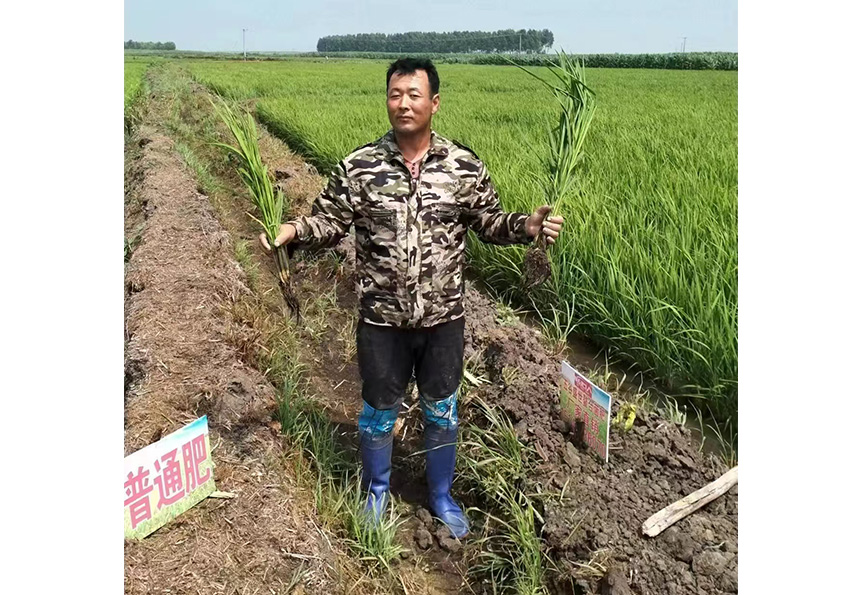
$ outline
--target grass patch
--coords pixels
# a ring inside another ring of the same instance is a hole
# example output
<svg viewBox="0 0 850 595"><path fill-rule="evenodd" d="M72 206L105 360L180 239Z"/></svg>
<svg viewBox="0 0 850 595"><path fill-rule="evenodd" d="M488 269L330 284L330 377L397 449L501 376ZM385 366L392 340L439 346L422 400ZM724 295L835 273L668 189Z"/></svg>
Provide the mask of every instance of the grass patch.
<svg viewBox="0 0 850 595"><path fill-rule="evenodd" d="M393 572L393 563L399 559L402 553L403 549L396 541L397 532L401 524L401 519L396 507L396 499L390 496L385 510L378 525L365 512L366 495L364 491L359 489L360 479L359 473L353 480L348 482L347 486L353 486L345 501L348 506L347 512L349 541L350 547L360 560L375 569Z"/></svg>
<svg viewBox="0 0 850 595"><path fill-rule="evenodd" d="M207 161L198 155L189 145L184 142L177 142L174 147L180 155L187 166L192 172L198 182L199 190L206 195L212 197L222 192L226 189L211 172Z"/></svg>
<svg viewBox="0 0 850 595"><path fill-rule="evenodd" d="M527 483L526 470L536 463L533 451L519 441L510 421L504 413L488 405L477 397L473 397L470 403L482 421L480 425L468 423L463 430L462 447L459 451L458 476L487 506L489 513L478 507L471 509L483 515L485 520L481 538L474 542L478 549L475 563L470 571L492 593L515 593L519 595L542 595L546 593L545 576L551 564L546 556L543 542L540 536L543 520L530 497L526 495Z"/></svg>

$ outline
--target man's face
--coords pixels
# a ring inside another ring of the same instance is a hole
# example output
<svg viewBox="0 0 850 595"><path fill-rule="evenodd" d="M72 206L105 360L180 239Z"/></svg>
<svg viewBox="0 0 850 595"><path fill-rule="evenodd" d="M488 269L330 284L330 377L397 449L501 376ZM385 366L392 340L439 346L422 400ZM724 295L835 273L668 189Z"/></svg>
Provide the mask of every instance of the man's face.
<svg viewBox="0 0 850 595"><path fill-rule="evenodd" d="M388 114L392 128L397 133L410 135L430 129L432 115L437 112L439 105L439 95L430 96L430 87L427 74L424 70L417 70L412 74L404 74L394 73L390 80L387 95L387 106Z"/></svg>

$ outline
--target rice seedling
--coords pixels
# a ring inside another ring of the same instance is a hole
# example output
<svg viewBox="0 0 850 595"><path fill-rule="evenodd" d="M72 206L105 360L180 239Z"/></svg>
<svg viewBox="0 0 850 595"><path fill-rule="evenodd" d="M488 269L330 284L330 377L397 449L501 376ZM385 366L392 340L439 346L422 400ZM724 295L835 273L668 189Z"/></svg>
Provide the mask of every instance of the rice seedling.
<svg viewBox="0 0 850 595"><path fill-rule="evenodd" d="M124 119L125 133L129 133L135 128L141 117L139 106L141 98L146 94L146 87L144 76L152 62L151 60L137 61L124 61Z"/></svg>
<svg viewBox="0 0 850 595"><path fill-rule="evenodd" d="M353 462L339 446L336 425L330 422L324 413L313 408L306 409L309 431L303 447L309 452L320 475L335 479L343 477L344 472L352 467Z"/></svg>
<svg viewBox="0 0 850 595"><path fill-rule="evenodd" d="M215 195L223 190L223 186L215 177L210 170L209 164L203 159L185 143L178 141L175 145L176 150L181 156L186 164L194 173L198 182L199 190L210 196L211 201Z"/></svg>
<svg viewBox="0 0 850 595"><path fill-rule="evenodd" d="M620 404L617 414L611 422L611 427L616 428L624 432L630 431L636 418L637 408L635 404L625 402Z"/></svg>
<svg viewBox="0 0 850 595"><path fill-rule="evenodd" d="M373 571L391 570L391 564L398 559L403 548L396 542L396 534L402 520L391 499L379 524L375 525L364 513L365 494L361 488L359 470L353 459L340 446L337 427L309 402L296 403L294 415L300 446L311 462L314 472L308 476L308 483L313 492L317 511L324 525L344 531L346 542L353 553Z"/></svg>
<svg viewBox="0 0 850 595"><path fill-rule="evenodd" d="M300 484L312 491L318 516L325 526L343 533L350 550L371 572L392 571L391 564L398 559L403 549L396 541L396 535L402 520L392 499L379 524L375 525L364 513L365 493L361 490L359 471L354 461L340 446L337 427L307 399L296 397L285 398L280 394L278 418L284 434L290 438L293 446L307 465L298 469Z"/></svg>
<svg viewBox="0 0 850 595"><path fill-rule="evenodd" d="M716 452L727 468L731 469L738 464L738 436L734 425L728 421L722 424L712 417L707 421L700 410L696 410L696 425L699 429L700 443L699 449L702 453L708 441L712 451Z"/></svg>
<svg viewBox="0 0 850 595"><path fill-rule="evenodd" d="M576 327L574 320L575 309L574 300L562 309L557 308L551 304L548 305L548 315L544 315L535 303L533 306L542 323L543 333L550 342L560 350L566 349L568 338Z"/></svg>
<svg viewBox="0 0 850 595"><path fill-rule="evenodd" d="M557 82L552 83L519 64L513 64L545 85L555 97L559 105L558 121L554 130L547 130L548 134L544 153L540 156L544 173L539 179L545 202L551 206L555 215L565 213L569 194L573 189L573 172L584 156L584 145L596 110L595 93L587 86L584 66L579 62L573 61L562 50L558 55L558 63L552 62L546 67ZM544 283L552 273L546 253L549 244L542 232L537 235L534 247L527 251L525 259L525 285L530 289Z"/></svg>
<svg viewBox="0 0 850 595"><path fill-rule="evenodd" d="M251 194L252 201L260 213L261 219L249 214L249 216L260 224L270 240L277 236L286 201L282 192L274 187L267 167L263 164L259 151L257 126L253 118L248 112L240 109L234 111L226 102L212 103L219 117L223 120L236 140L237 146L224 143L213 143L227 150L237 161L238 173Z"/></svg>
<svg viewBox="0 0 850 595"><path fill-rule="evenodd" d="M312 472L305 484L313 493L317 514L323 525L331 530L345 531L350 516L348 500L352 499L352 493L357 490L357 485L348 479L336 480L320 473Z"/></svg>
<svg viewBox="0 0 850 595"><path fill-rule="evenodd" d="M292 574L286 586L283 588L282 595L288 595L293 592L296 586L303 580L309 577L309 569L305 567L307 563L303 560Z"/></svg>
<svg viewBox="0 0 850 595"><path fill-rule="evenodd" d="M687 425L687 412L685 408L680 408L678 403L675 399L671 399L666 397L662 397L662 402L661 411L665 418L669 420L674 424L684 427Z"/></svg>
<svg viewBox="0 0 850 595"><path fill-rule="evenodd" d="M522 374L521 370L515 367L509 366L503 366L501 373L501 378L505 386L511 386L515 384Z"/></svg>
<svg viewBox="0 0 850 595"><path fill-rule="evenodd" d="M485 369L481 363L481 352L476 352L471 358L464 358L460 384L457 391L458 406L464 406L477 389L483 385L491 383L486 377Z"/></svg>
<svg viewBox="0 0 850 595"><path fill-rule="evenodd" d="M342 346L341 353L343 360L347 362L354 361L357 353L356 334L357 320L353 317L347 317L342 329L338 336L338 338Z"/></svg>
<svg viewBox="0 0 850 595"><path fill-rule="evenodd" d="M284 391L279 390L277 394L277 404L278 406L276 419L281 425L281 433L285 436L290 439L291 444L302 445L309 433L308 421L303 412L305 405L304 401L298 396L286 395Z"/></svg>
<svg viewBox="0 0 850 595"><path fill-rule="evenodd" d="M124 262L127 263L131 258L134 250L141 239L141 234L129 238L125 236L124 239Z"/></svg>
<svg viewBox="0 0 850 595"><path fill-rule="evenodd" d="M570 568L568 575L571 579L579 580L583 579L588 580L598 580L602 578L608 569L608 565L612 552L608 549L602 549L593 552L587 562L580 562L573 560L568 560L566 563Z"/></svg>
<svg viewBox="0 0 850 595"><path fill-rule="evenodd" d="M608 392L620 393L627 379L626 371L619 375L612 367L606 354L604 367L599 365L588 371L588 378L599 387Z"/></svg>
<svg viewBox="0 0 850 595"><path fill-rule="evenodd" d="M738 434L731 426L731 424L727 424L725 433L719 430L715 433L721 446L721 458L726 466L730 469L738 465L738 457L737 450Z"/></svg>
<svg viewBox="0 0 850 595"><path fill-rule="evenodd" d="M464 366L457 397L459 403L464 403L469 395L473 393L474 390L484 384L490 382L482 376L475 375L472 370L468 367L467 362L464 362Z"/></svg>
<svg viewBox="0 0 850 595"><path fill-rule="evenodd" d="M519 441L510 421L504 413L476 397L470 402L483 416L484 425L468 424L463 430L462 448L459 450L458 473L471 480L474 485L479 486L487 498L501 503L511 498L513 488L525 477L525 462L531 451Z"/></svg>
<svg viewBox="0 0 850 595"><path fill-rule="evenodd" d="M543 545L536 527L537 514L529 500L522 502L510 501L506 522L491 514L486 515L497 529L491 529L489 536L480 541L479 561L471 570L471 574L477 577L495 593L511 592L520 595L542 595L548 592L545 586L545 575L551 564L543 549Z"/></svg>
<svg viewBox="0 0 850 595"><path fill-rule="evenodd" d="M250 113L241 109L233 110L224 100L213 104L218 115L225 123L236 141L236 146L218 142L212 144L224 149L236 159L238 174L248 189L254 204L260 215L260 219L249 213L250 217L260 224L270 242L277 236L287 204L284 193L274 186L267 167L262 161L259 151L258 134L256 123ZM289 259L290 246L280 246L273 250L281 287L285 300L297 319L300 317L300 307L291 285Z"/></svg>

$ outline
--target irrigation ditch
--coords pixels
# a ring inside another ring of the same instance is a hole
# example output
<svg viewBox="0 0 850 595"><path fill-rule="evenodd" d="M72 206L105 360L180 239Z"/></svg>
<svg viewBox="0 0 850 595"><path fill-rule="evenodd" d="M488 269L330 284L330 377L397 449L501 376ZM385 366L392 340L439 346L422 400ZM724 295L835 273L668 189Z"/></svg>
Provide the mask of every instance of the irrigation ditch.
<svg viewBox="0 0 850 595"><path fill-rule="evenodd" d="M466 371L459 408L463 427L456 497L469 511L474 536L461 544L447 537L425 511L424 457L419 453L422 426L413 390L398 428L390 489L395 498L393 524L376 544L361 533L349 507L356 506L357 426L360 398L354 339L356 304L353 287L353 245L348 241L321 255L297 255L292 278L303 308L301 325L289 319L276 286L274 264L255 241L259 230L247 214L251 206L230 161L211 142L229 140L210 103L211 95L176 64L160 64L148 71L140 118L128 136L125 151L125 455L201 415L208 414L218 488L238 494L235 499L204 502L141 542L125 542L125 592L302 593L319 589L331 593L583 593L737 593L737 488L652 539L641 537L640 524L654 512L721 475L728 467L721 458L701 450L680 416L665 414L585 350L578 368L615 395L616 406L626 402L637 405L635 424L629 432L612 432L610 461L606 465L573 445L558 405L558 360L571 346L553 344L540 330L471 282L466 289ZM306 213L323 184L322 177L279 139L262 130L261 154L289 199L291 213Z"/></svg>

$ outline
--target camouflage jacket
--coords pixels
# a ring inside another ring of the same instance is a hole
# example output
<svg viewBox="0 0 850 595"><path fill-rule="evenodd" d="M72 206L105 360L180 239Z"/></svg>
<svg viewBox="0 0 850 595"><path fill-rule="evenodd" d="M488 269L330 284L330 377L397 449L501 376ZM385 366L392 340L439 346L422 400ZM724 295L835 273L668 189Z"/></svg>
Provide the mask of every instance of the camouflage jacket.
<svg viewBox="0 0 850 595"><path fill-rule="evenodd" d="M430 148L421 162L419 180L412 179L391 131L378 140L357 149L336 166L325 189L312 205L312 215L298 217L291 221L298 233L295 247L313 249L329 247L339 242L353 223L356 242L356 289L360 302L360 313L365 321L374 324L407 328L427 327L463 317L463 272L467 229L472 228L482 241L498 244L531 243L524 229L527 214L503 212L486 167L472 151L432 132Z"/></svg>

